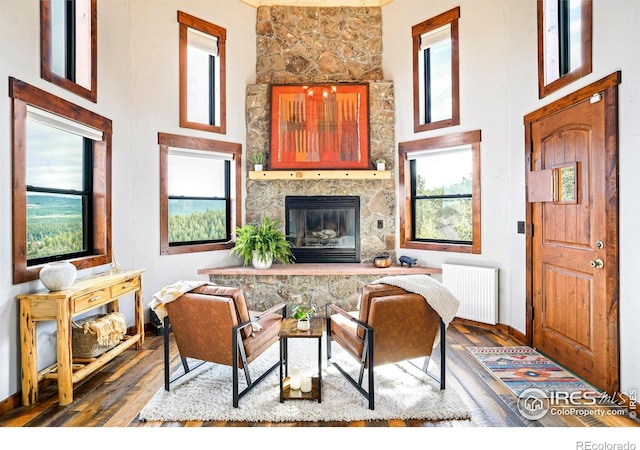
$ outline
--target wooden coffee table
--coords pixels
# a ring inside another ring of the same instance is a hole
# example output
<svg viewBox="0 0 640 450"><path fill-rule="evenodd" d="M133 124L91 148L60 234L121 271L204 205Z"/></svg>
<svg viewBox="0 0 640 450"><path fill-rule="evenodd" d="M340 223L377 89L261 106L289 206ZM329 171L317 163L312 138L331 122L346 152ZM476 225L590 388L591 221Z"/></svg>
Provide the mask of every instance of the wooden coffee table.
<svg viewBox="0 0 640 450"><path fill-rule="evenodd" d="M316 400L321 404L322 394L322 345L323 327L322 318L311 318L310 329L306 331L301 331L297 329L297 320L293 318L284 318L281 327L279 334L280 354L280 402L282 403L286 400ZM318 373L316 377L312 377L312 387L311 391L306 393L299 390L294 390L290 388L289 366L288 355L288 339L293 338L316 338L318 341Z"/></svg>

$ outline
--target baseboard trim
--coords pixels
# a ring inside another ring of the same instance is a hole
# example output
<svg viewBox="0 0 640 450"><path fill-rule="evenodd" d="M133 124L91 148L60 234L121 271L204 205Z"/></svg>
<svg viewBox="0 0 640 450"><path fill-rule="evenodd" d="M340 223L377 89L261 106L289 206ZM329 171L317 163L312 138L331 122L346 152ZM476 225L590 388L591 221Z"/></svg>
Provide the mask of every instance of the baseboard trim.
<svg viewBox="0 0 640 450"><path fill-rule="evenodd" d="M21 406L21 392L18 392L0 402L0 415L7 413Z"/></svg>

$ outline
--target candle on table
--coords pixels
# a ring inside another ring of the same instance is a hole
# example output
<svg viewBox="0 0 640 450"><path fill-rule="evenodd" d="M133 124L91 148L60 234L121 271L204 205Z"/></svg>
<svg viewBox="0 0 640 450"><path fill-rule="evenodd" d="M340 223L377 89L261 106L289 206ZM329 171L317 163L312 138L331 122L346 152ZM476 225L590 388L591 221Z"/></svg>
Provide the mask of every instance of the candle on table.
<svg viewBox="0 0 640 450"><path fill-rule="evenodd" d="M292 368L291 370L290 383L290 389L295 390L297 390L301 388L301 381L300 370L297 368Z"/></svg>
<svg viewBox="0 0 640 450"><path fill-rule="evenodd" d="M312 381L311 377L310 377L305 376L301 378L301 381L300 390L305 393L311 392L312 388Z"/></svg>

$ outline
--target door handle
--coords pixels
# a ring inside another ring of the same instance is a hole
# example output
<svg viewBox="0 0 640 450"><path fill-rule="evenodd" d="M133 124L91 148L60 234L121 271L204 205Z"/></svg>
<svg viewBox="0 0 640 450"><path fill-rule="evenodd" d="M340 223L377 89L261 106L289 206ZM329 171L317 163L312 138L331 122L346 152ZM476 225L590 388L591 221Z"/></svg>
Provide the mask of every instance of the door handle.
<svg viewBox="0 0 640 450"><path fill-rule="evenodd" d="M591 261L590 262L590 267L595 268L602 269L604 266L604 262L600 259L599 258Z"/></svg>

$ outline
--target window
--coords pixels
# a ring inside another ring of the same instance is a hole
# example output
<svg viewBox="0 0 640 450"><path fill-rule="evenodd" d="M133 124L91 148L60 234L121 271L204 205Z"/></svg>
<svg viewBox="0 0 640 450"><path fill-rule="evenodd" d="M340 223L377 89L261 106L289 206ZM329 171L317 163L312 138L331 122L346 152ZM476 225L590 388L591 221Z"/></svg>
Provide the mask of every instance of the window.
<svg viewBox="0 0 640 450"><path fill-rule="evenodd" d="M13 232L14 284L36 279L43 264L52 261L69 260L79 269L93 267L111 262L111 194L109 188L111 181L111 121L80 107L13 78L10 78L10 95L13 99Z"/></svg>
<svg viewBox="0 0 640 450"><path fill-rule="evenodd" d="M458 7L412 27L413 51L414 132L419 132L456 125L460 124L459 111L458 28L458 19L460 15L460 8Z"/></svg>
<svg viewBox="0 0 640 450"><path fill-rule="evenodd" d="M407 248L472 253L480 253L480 131L472 131L399 144L401 195L404 200L400 205L400 247Z"/></svg>
<svg viewBox="0 0 640 450"><path fill-rule="evenodd" d="M161 186L160 187L160 215L161 255L228 249L232 247L231 233L240 222L241 207L240 198L240 184L237 179L241 166L241 145L199 138L195 138L159 133Z"/></svg>
<svg viewBox="0 0 640 450"><path fill-rule="evenodd" d="M93 102L97 102L97 59L96 55L97 43L96 23L97 23L96 0L41 0L41 77L46 80L85 98Z"/></svg>
<svg viewBox="0 0 640 450"><path fill-rule="evenodd" d="M539 99L590 73L592 69L592 0L538 0L538 63Z"/></svg>
<svg viewBox="0 0 640 450"><path fill-rule="evenodd" d="M182 12L178 11L178 19L180 30L180 126L224 134L226 133L226 85L225 52L226 30L222 28Z"/></svg>

